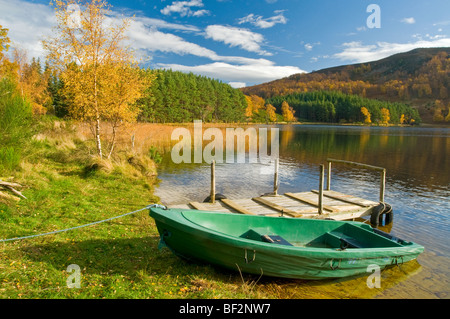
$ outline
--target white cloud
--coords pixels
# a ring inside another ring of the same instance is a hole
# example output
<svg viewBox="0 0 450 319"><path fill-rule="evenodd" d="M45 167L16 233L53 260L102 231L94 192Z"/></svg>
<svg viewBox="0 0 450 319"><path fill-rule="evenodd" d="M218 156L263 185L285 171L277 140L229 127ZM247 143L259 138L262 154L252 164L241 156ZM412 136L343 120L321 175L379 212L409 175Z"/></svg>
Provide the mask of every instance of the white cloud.
<svg viewBox="0 0 450 319"><path fill-rule="evenodd" d="M160 12L165 15L169 15L174 12L180 14L181 17L188 16L192 16L199 17L211 13L207 10L203 10L205 9L195 11L191 10L191 7L203 7L204 5L201 0L192 0L190 1L176 1L162 9Z"/></svg>
<svg viewBox="0 0 450 319"><path fill-rule="evenodd" d="M239 19L238 23L241 24L246 23L250 23L260 28L268 28L272 27L276 24L280 23L282 24L286 24L288 20L284 17L282 9L281 10L275 11L276 15L265 19L261 16L250 14L243 18Z"/></svg>
<svg viewBox="0 0 450 319"><path fill-rule="evenodd" d="M414 24L416 22L414 18L415 17L411 17L409 18L405 18L400 21L407 24Z"/></svg>
<svg viewBox="0 0 450 319"><path fill-rule="evenodd" d="M308 51L311 51L315 46L320 45L320 42L315 42L317 43L308 43L304 44L304 48Z"/></svg>
<svg viewBox="0 0 450 319"><path fill-rule="evenodd" d="M180 55L186 55L188 54L206 58L215 61L221 61L239 64L248 64L257 63L260 65L267 65L272 62L265 59L258 59L236 56L220 56L214 51L206 48L194 43L187 41L181 37L170 33L161 32L154 27L149 27L142 21L136 20L132 22L128 31L128 35L131 47L139 52L141 57L148 53L158 51L168 53L172 53Z"/></svg>
<svg viewBox="0 0 450 319"><path fill-rule="evenodd" d="M185 25L173 23L170 23L160 19L150 18L143 16L136 16L133 20L137 22L141 23L147 27L156 27L162 29L169 29L181 31L188 31L197 32L201 31L198 27L191 25Z"/></svg>
<svg viewBox="0 0 450 319"><path fill-rule="evenodd" d="M241 65L237 65L221 62L216 62L208 64L193 66L189 66L177 64L159 64L156 66L184 72L191 72L214 78L218 78L230 82L238 82L253 83L261 83L278 79L289 76L293 74L306 72L294 66L276 66L273 62L265 60L260 63L256 60L252 63Z"/></svg>
<svg viewBox="0 0 450 319"><path fill-rule="evenodd" d="M178 36L170 33L166 33L159 31L155 28L147 28L143 23L136 21L131 23L128 34L130 44L133 49L140 51L140 55L143 56L145 52L152 52L159 51L169 53L174 53L180 55L190 54L211 59L217 59L217 54L213 51L191 42L189 42Z"/></svg>
<svg viewBox="0 0 450 319"><path fill-rule="evenodd" d="M264 38L261 34L253 32L247 29L238 28L234 27L219 25L209 25L205 30L206 34L206 38L210 38L216 41L224 42L226 44L232 47L239 47L247 51L257 53L261 55L273 55L268 52L261 49L261 45L264 41Z"/></svg>
<svg viewBox="0 0 450 319"><path fill-rule="evenodd" d="M200 10L193 12L192 16L199 17L206 15L208 15L211 13L207 10L201 9L203 10Z"/></svg>
<svg viewBox="0 0 450 319"><path fill-rule="evenodd" d="M228 83L231 87L236 88L241 88L246 87L246 83L244 82L230 82Z"/></svg>
<svg viewBox="0 0 450 319"><path fill-rule="evenodd" d="M435 26L444 25L442 26L450 25L450 20L445 20L447 21L441 21L433 24L433 26Z"/></svg>
<svg viewBox="0 0 450 319"><path fill-rule="evenodd" d="M398 53L405 52L418 48L446 47L450 47L450 38L441 38L430 40L421 40L411 43L399 43L377 42L376 44L368 45L364 45L360 42L351 42L343 44L344 50L341 52L334 55L333 57L345 61L360 63L378 60Z"/></svg>
<svg viewBox="0 0 450 319"><path fill-rule="evenodd" d="M27 51L29 58L34 57L43 59L45 55L41 42L42 38L51 34L51 30L56 21L52 8L48 5L36 4L18 0L14 1L8 0L0 0L0 25L9 29L8 36L12 42L12 47L19 47Z"/></svg>

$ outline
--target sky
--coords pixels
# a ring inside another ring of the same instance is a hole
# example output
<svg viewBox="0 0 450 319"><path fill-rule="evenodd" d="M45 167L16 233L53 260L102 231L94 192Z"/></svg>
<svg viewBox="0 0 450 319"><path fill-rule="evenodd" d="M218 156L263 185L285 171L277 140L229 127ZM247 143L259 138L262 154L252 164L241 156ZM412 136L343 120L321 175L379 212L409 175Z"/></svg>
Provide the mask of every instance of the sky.
<svg viewBox="0 0 450 319"><path fill-rule="evenodd" d="M143 67L170 69L185 72L191 72L217 79L236 87L243 87L267 82L298 73L309 72L335 66L373 61L398 53L421 47L450 47L450 0L419 1L415 0L340 0L254 0L250 1L224 0L186 0L182 1L162 0L108 0L112 6L111 19L119 21L124 17L134 17L127 32L131 46L135 49ZM0 25L8 29L12 45L27 51L28 57L36 57L44 61L46 53L40 44L43 37L50 35L56 20L49 0L0 0Z"/></svg>

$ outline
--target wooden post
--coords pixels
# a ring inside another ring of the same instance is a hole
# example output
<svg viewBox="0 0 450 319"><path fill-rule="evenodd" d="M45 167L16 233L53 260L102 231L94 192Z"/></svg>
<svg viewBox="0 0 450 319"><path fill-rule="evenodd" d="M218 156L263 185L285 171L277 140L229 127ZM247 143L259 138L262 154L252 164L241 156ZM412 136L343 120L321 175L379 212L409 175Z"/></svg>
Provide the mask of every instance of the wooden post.
<svg viewBox="0 0 450 319"><path fill-rule="evenodd" d="M327 190L330 190L331 188L331 161L328 161L327 170Z"/></svg>
<svg viewBox="0 0 450 319"><path fill-rule="evenodd" d="M320 165L320 173L319 186L319 190L318 207L318 211L319 215L323 214L323 192L324 174L324 165Z"/></svg>
<svg viewBox="0 0 450 319"><path fill-rule="evenodd" d="M215 192L216 194L215 185L215 161L214 159L211 163L211 192L210 196L211 200L211 203L215 203Z"/></svg>
<svg viewBox="0 0 450 319"><path fill-rule="evenodd" d="M278 157L276 160L275 158L275 162L274 179L274 195L277 195L278 187L279 189L278 179L279 161Z"/></svg>
<svg viewBox="0 0 450 319"><path fill-rule="evenodd" d="M386 170L384 168L381 172L380 185L380 202L383 203L384 203L385 189L386 174Z"/></svg>
<svg viewBox="0 0 450 319"><path fill-rule="evenodd" d="M364 168L367 169L375 170L380 172L380 194L379 198L380 202L384 203L385 192L386 174L386 169L382 167L378 167L376 166L359 163L349 161L332 159L327 159L327 160L329 164L329 172L331 168L331 162L340 163L346 164L351 166Z"/></svg>

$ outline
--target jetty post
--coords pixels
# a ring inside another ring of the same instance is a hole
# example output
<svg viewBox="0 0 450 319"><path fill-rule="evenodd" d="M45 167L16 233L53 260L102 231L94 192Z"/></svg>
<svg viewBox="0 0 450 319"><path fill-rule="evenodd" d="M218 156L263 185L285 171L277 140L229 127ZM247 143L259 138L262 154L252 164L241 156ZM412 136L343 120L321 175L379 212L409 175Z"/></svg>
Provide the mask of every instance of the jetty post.
<svg viewBox="0 0 450 319"><path fill-rule="evenodd" d="M215 195L216 191L215 186L215 160L212 160L211 165L211 189L210 196L211 200L210 201L211 203L215 203Z"/></svg>
<svg viewBox="0 0 450 319"><path fill-rule="evenodd" d="M382 169L384 170L381 170L380 185L380 197L379 199L381 203L384 203L385 190L386 178L386 169Z"/></svg>
<svg viewBox="0 0 450 319"><path fill-rule="evenodd" d="M273 190L274 195L277 195L277 192L279 187L278 178L279 162L279 158L276 158L275 161L274 178L274 192Z"/></svg>
<svg viewBox="0 0 450 319"><path fill-rule="evenodd" d="M323 188L324 180L324 165L320 165L320 173L319 184L319 188L318 207L318 211L319 215L323 214Z"/></svg>

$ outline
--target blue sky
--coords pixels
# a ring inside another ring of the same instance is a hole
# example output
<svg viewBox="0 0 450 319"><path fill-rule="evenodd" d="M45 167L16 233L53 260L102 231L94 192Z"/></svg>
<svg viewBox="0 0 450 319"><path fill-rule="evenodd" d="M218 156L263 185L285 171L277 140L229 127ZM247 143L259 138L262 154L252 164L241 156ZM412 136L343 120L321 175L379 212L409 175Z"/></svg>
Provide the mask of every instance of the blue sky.
<svg viewBox="0 0 450 319"><path fill-rule="evenodd" d="M450 0L423 1L411 0L348 0L344 1L318 0L259 0L247 1L225 0L187 0L183 1L161 0L134 0L128 1L110 0L113 18L118 20L122 16L135 16L129 30L129 38L143 64L152 68L167 68L204 75L221 80L236 87L247 86L266 82L301 72L308 72L338 65L372 61L419 47L450 47ZM15 45L27 51L29 57L46 58L39 41L42 37L51 33L51 28L54 24L54 14L48 0L0 0L0 24L10 29L10 37ZM376 4L380 11L366 10L370 4ZM379 27L375 27L366 21L379 23ZM380 20L372 20L378 11Z"/></svg>

